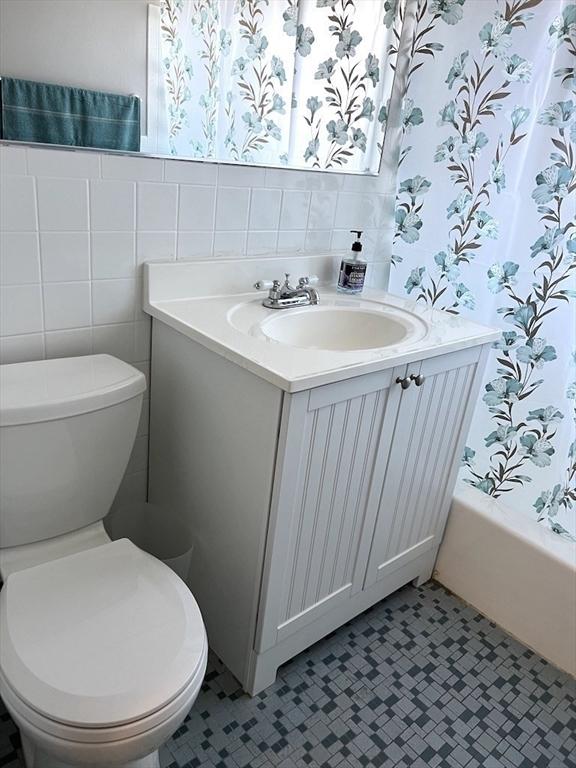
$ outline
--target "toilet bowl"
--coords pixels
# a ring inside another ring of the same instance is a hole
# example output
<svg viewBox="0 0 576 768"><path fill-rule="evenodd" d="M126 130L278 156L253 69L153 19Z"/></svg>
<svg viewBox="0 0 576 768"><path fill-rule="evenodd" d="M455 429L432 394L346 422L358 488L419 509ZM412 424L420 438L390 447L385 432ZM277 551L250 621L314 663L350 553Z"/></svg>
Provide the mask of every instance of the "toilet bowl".
<svg viewBox="0 0 576 768"><path fill-rule="evenodd" d="M158 749L180 725L197 697L205 673L208 645L199 606L185 584L171 569L124 538L111 542L101 522L114 498L134 442L145 383L143 375L132 367L107 355L0 366L0 574L4 582L0 595L0 695L21 732L26 768L73 768L80 765L96 768L158 768Z"/></svg>

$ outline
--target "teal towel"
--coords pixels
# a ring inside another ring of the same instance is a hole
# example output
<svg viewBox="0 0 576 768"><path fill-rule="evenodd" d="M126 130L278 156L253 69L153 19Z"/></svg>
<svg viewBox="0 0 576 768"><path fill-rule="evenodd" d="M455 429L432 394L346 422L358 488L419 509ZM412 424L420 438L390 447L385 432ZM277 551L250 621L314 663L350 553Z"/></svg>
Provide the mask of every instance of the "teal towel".
<svg viewBox="0 0 576 768"><path fill-rule="evenodd" d="M126 96L6 77L1 78L1 138L7 140L44 143L129 151L140 151L140 99L136 96Z"/></svg>

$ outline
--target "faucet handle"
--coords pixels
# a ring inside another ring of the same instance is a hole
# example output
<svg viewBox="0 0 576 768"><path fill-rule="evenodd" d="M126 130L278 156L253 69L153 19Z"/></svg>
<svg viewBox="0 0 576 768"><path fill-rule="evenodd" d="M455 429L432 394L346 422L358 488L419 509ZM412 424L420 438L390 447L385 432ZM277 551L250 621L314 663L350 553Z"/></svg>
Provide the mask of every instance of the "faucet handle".
<svg viewBox="0 0 576 768"><path fill-rule="evenodd" d="M278 290L280 286L280 280L258 280L254 285L255 290Z"/></svg>
<svg viewBox="0 0 576 768"><path fill-rule="evenodd" d="M319 277L315 275L311 275L311 276L299 278L298 285L301 287L318 284L319 280Z"/></svg>

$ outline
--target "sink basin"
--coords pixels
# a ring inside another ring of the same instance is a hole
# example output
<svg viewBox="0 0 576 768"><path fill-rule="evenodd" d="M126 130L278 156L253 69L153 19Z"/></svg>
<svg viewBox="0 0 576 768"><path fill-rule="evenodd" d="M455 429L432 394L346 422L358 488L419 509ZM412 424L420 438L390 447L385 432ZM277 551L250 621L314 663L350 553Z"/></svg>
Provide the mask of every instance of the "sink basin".
<svg viewBox="0 0 576 768"><path fill-rule="evenodd" d="M263 335L276 342L294 347L310 349L343 351L377 349L397 344L413 334L413 328L399 318L380 310L376 311L351 307L320 307L305 307L301 310L287 310L285 314L279 314L266 320L260 324L260 330Z"/></svg>

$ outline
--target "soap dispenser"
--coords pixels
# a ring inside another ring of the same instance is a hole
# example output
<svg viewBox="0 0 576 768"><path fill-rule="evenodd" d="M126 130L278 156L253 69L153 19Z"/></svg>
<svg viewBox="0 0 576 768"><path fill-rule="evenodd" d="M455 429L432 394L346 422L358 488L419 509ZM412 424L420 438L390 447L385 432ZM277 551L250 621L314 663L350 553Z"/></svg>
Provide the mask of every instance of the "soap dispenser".
<svg viewBox="0 0 576 768"><path fill-rule="evenodd" d="M343 258L341 263L339 276L337 290L344 293L353 294L357 294L362 292L364 284L367 265L365 261L358 256L362 250L362 244L360 240L363 231L357 230L349 230L356 235L356 239L353 243L351 249L351 256Z"/></svg>

